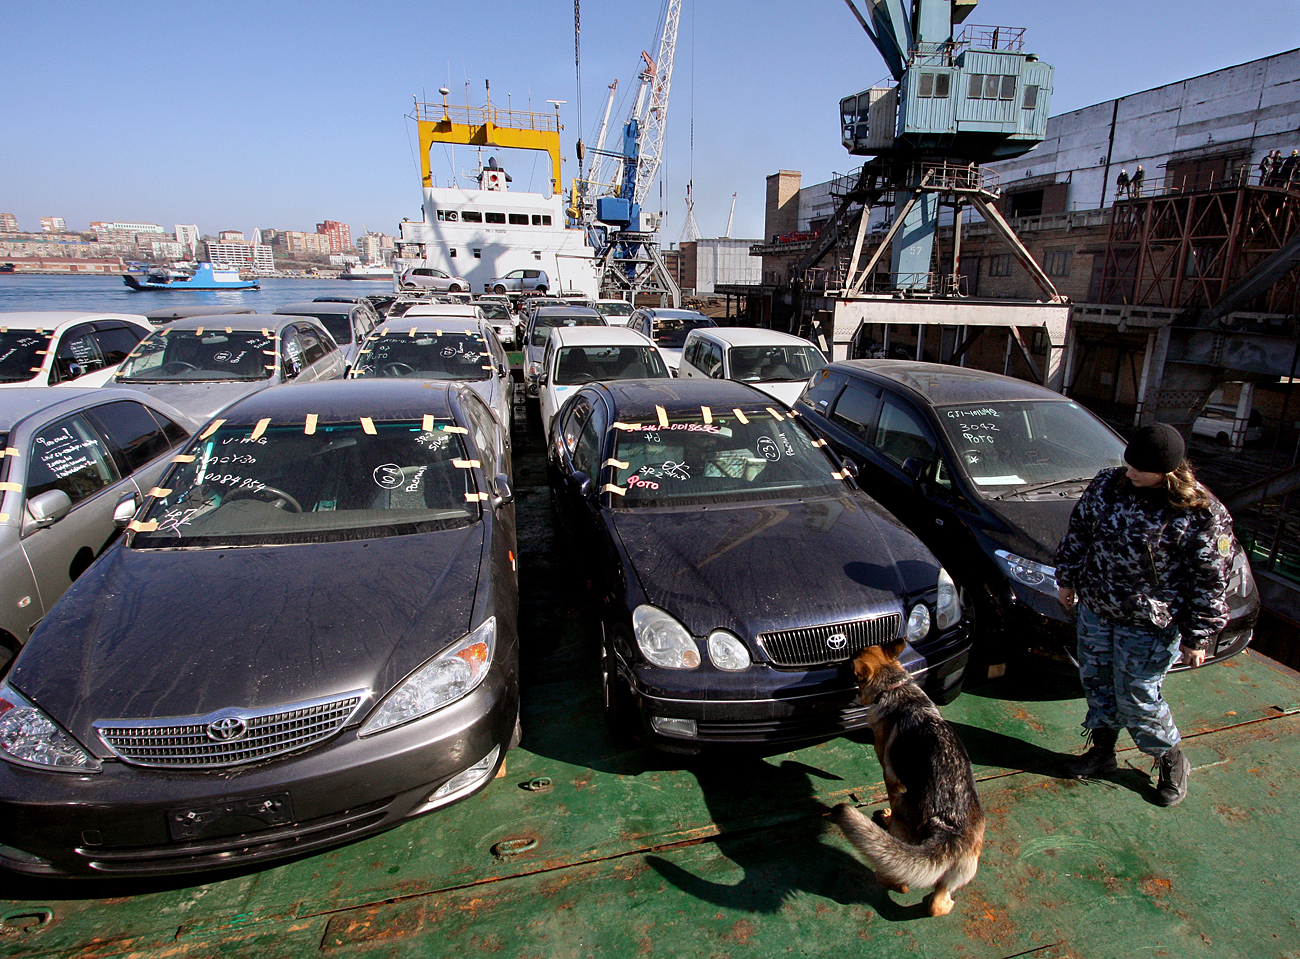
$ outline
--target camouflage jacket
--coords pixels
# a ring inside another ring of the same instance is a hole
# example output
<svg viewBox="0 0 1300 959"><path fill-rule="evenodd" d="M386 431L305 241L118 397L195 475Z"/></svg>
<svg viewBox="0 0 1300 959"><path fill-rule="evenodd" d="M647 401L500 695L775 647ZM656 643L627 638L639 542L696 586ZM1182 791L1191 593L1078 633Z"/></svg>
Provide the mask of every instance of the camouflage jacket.
<svg viewBox="0 0 1300 959"><path fill-rule="evenodd" d="M1181 644L1190 648L1204 647L1226 626L1228 615L1226 595L1234 546L1230 514L1212 495L1208 509L1182 509L1169 506L1163 490L1147 492L1131 486L1122 467L1100 471L1085 491L1071 515L1068 531L1057 548L1057 584L1076 589L1077 599L1099 615L1131 625L1178 626Z"/></svg>

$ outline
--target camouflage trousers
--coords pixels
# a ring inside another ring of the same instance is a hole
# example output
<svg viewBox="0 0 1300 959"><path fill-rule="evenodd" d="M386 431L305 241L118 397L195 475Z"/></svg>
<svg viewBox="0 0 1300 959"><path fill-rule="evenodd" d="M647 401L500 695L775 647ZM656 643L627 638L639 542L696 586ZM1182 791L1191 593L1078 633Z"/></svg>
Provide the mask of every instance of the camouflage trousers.
<svg viewBox="0 0 1300 959"><path fill-rule="evenodd" d="M1087 729L1127 728L1137 746L1143 753L1158 757L1179 743L1181 737L1162 694L1162 680L1179 655L1179 634L1176 625L1162 628L1124 624L1098 615L1081 603L1077 607L1078 656L1081 680L1088 704L1088 711L1083 724Z"/></svg>

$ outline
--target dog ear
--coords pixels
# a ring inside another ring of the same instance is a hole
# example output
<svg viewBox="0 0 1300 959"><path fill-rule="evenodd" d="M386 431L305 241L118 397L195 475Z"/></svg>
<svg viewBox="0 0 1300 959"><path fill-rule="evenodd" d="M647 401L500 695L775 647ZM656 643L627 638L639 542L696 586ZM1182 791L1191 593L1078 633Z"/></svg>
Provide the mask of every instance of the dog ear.
<svg viewBox="0 0 1300 959"><path fill-rule="evenodd" d="M881 647L882 651L888 659L897 660L907 645L905 641L900 639L891 644Z"/></svg>

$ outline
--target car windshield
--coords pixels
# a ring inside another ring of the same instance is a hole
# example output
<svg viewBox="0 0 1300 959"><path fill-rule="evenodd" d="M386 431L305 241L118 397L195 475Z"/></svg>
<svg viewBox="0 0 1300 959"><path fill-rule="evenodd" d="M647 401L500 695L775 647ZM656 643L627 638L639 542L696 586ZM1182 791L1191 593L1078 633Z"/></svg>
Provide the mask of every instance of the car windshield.
<svg viewBox="0 0 1300 959"><path fill-rule="evenodd" d="M675 349L683 346L687 334L692 330L698 328L716 326L714 322L704 317L694 318L655 318L653 322L653 337L656 343L662 347Z"/></svg>
<svg viewBox="0 0 1300 959"><path fill-rule="evenodd" d="M1069 400L1028 399L939 407L935 410L963 469L981 495L991 499L1090 479L1103 469L1122 465L1124 442L1079 405Z"/></svg>
<svg viewBox="0 0 1300 959"><path fill-rule="evenodd" d="M388 331L368 339L358 354L358 364L352 374L354 378L412 376L421 378L475 381L491 377L493 368L492 360L480 333L435 331L413 333Z"/></svg>
<svg viewBox="0 0 1300 959"><path fill-rule="evenodd" d="M647 346L585 346L562 348L557 358L554 381L556 385L576 385L594 381L640 378L665 378L670 375L657 350Z"/></svg>
<svg viewBox="0 0 1300 959"><path fill-rule="evenodd" d="M484 313L489 320L501 320L508 321L512 318L509 310L504 304L494 301L479 301L474 304L481 308Z"/></svg>
<svg viewBox="0 0 1300 959"><path fill-rule="evenodd" d="M804 381L814 372L826 364L819 351L809 346L745 346L731 348L729 352L731 379L747 382L777 382Z"/></svg>
<svg viewBox="0 0 1300 959"><path fill-rule="evenodd" d="M596 308L602 315L609 316L630 316L633 310L632 305L626 302L619 301L612 303L597 303Z"/></svg>
<svg viewBox="0 0 1300 959"><path fill-rule="evenodd" d="M309 316L318 319L326 328L336 343L341 346L352 342L352 326L349 312L338 312L321 311L317 312L301 312L293 315Z"/></svg>
<svg viewBox="0 0 1300 959"><path fill-rule="evenodd" d="M602 326L606 325L602 317L598 315L540 315L535 318L530 342L533 347L545 347L551 328L562 327L589 326Z"/></svg>
<svg viewBox="0 0 1300 959"><path fill-rule="evenodd" d="M333 424L318 423L312 418L292 424L209 428L185 450L162 480L143 519L133 524L135 548L246 546L350 540L414 533L463 526L477 519L479 506L475 480L458 428L450 421L425 417L424 421L376 422L368 418Z"/></svg>
<svg viewBox="0 0 1300 959"><path fill-rule="evenodd" d="M38 333L32 330L11 330L4 328L0 333L0 382L16 382L30 380L42 365L43 354L48 348L53 335L43 332Z"/></svg>
<svg viewBox="0 0 1300 959"><path fill-rule="evenodd" d="M710 414L708 424L699 413L692 417L667 416L667 428L658 423L622 424L618 428L613 485L623 494L610 496L614 507L660 506L838 494L844 490L833 475L833 465L808 434L789 416L774 409Z"/></svg>
<svg viewBox="0 0 1300 959"><path fill-rule="evenodd" d="M223 380L252 381L270 378L276 367L275 338L258 331L241 331L225 332L222 328L181 330L167 328L153 332L139 343L122 365L116 378L118 382L132 383Z"/></svg>

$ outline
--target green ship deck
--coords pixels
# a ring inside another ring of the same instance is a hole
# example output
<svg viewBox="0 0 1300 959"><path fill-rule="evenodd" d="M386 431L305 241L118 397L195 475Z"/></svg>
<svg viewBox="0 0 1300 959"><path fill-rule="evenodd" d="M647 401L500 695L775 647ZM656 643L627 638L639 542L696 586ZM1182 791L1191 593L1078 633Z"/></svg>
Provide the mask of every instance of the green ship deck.
<svg viewBox="0 0 1300 959"><path fill-rule="evenodd" d="M595 647L582 611L580 585L553 560L549 500L537 440L518 449L525 736L502 777L468 801L361 842L256 872L150 882L46 882L0 876L0 955L77 957L362 956L661 957L802 956L1122 959L1129 956L1300 957L1300 820L1292 787L1300 776L1300 676L1255 653L1168 680L1166 689L1193 765L1190 796L1172 810L1152 805L1148 765L1125 738L1119 775L1083 784L1058 778L1055 764L1083 746L1076 732L1084 709L1077 688L1065 682L1004 680L967 692L946 709L972 756L989 827L980 871L949 916L931 920L919 906L925 891L886 893L827 817L836 802L882 805L886 795L869 737L855 735L796 750L688 760L656 755L610 735L600 716Z"/></svg>

